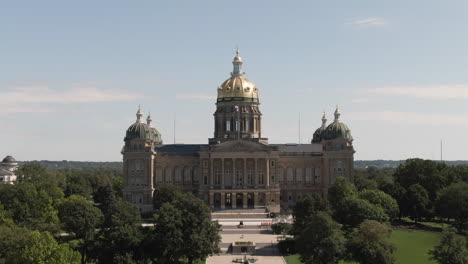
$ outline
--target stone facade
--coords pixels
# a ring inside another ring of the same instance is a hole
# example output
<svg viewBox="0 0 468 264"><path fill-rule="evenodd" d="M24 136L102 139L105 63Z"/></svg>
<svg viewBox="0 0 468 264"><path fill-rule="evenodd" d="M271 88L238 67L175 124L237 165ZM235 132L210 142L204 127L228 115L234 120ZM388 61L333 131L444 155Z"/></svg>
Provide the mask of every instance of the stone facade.
<svg viewBox="0 0 468 264"><path fill-rule="evenodd" d="M352 180L354 150L350 131L348 127L339 121L340 114L337 107L334 122L327 126L325 115L322 119L323 125L314 134L314 138L310 144L269 144L267 138L263 138L261 132L261 113L259 109L258 90L253 83L246 79L242 70L242 61L238 52L233 62L234 70L230 78L218 88L218 96L214 118L215 126L214 137L209 139L209 144L163 144L160 133L151 126L150 116L144 125L140 108L137 113L137 122L128 128L122 153L124 164L124 195L127 200L139 206L143 212L153 211L152 204L153 194L161 184L173 184L185 191L191 192L203 200L213 209L236 208L265 208L271 212L279 212L281 208L292 207L300 197L309 193L316 193L325 197L329 187L339 175Z"/></svg>

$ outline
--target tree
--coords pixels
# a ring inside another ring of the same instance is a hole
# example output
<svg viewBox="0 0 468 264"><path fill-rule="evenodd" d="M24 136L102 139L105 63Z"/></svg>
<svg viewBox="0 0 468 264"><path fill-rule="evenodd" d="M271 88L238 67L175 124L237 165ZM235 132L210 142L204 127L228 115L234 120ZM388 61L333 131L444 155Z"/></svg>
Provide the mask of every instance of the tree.
<svg viewBox="0 0 468 264"><path fill-rule="evenodd" d="M170 198L164 191L160 198L171 200L160 205L155 215L155 226L150 232L149 244L158 249L159 253L158 263L172 263L176 262L181 258L186 258L190 264L197 259L204 259L209 255L219 252L219 244L220 240L219 231L219 225L211 220L211 211L202 200L195 197L190 193L181 193L180 190L169 187L169 192L173 192L174 196Z"/></svg>
<svg viewBox="0 0 468 264"><path fill-rule="evenodd" d="M18 258L16 263L21 264L28 264L32 263L41 264L61 264L65 263L70 264L80 264L80 255L78 252L71 250L67 244L58 244L52 236L47 232L32 231L28 236L28 242L26 247L22 248L17 256Z"/></svg>
<svg viewBox="0 0 468 264"><path fill-rule="evenodd" d="M422 216L427 215L429 202L428 194L424 187L418 184L414 184L409 187L406 193L405 199L405 203L408 211L413 220L417 222L421 220Z"/></svg>
<svg viewBox="0 0 468 264"><path fill-rule="evenodd" d="M461 182L459 183L455 183L443 189L439 192L438 197L436 201L436 211L438 215L443 217L455 219L455 226L458 230L460 232L466 228L468 220L468 183Z"/></svg>
<svg viewBox="0 0 468 264"><path fill-rule="evenodd" d="M400 220L406 208L405 201L405 197L406 191L400 184L396 183L390 183L386 182L388 183L383 183L380 187L381 190L388 194L396 200L398 205L399 211L399 215L398 215Z"/></svg>
<svg viewBox="0 0 468 264"><path fill-rule="evenodd" d="M445 231L439 244L434 247L434 249L429 251L431 258L441 264L464 264L468 263L468 252L466 238L456 235L454 228Z"/></svg>
<svg viewBox="0 0 468 264"><path fill-rule="evenodd" d="M299 234L304 229L308 222L310 217L316 214L320 211L329 211L329 206L327 201L323 199L319 196L314 193L312 195L308 195L304 196L298 201L296 203L293 209L293 217L294 221L293 228L293 234Z"/></svg>
<svg viewBox="0 0 468 264"><path fill-rule="evenodd" d="M115 199L106 211L107 213L104 217L106 219L100 229L93 243L91 255L95 258L99 260L99 263L116 263L120 260L134 260L138 259L137 252L143 238L143 235L139 226L140 216L138 208L134 205L121 199Z"/></svg>
<svg viewBox="0 0 468 264"><path fill-rule="evenodd" d="M305 229L300 235L296 237L296 248L300 256L301 261L306 264L333 264L338 263L339 260L342 259L345 253L345 238L339 224L332 220L329 214L322 212L312 216L309 223Z"/></svg>
<svg viewBox="0 0 468 264"><path fill-rule="evenodd" d="M396 218L399 212L398 204L397 203L395 199L394 199L389 195L382 191L374 190L365 190L358 193L358 197L367 201L373 204L381 207L389 217L391 221L392 220Z"/></svg>
<svg viewBox="0 0 468 264"><path fill-rule="evenodd" d="M14 184L15 185L0 185L0 203L2 203L5 209L10 212L12 220L18 225L27 227L33 229L56 231L56 227L58 223L57 211L52 207L52 200L46 192L42 190L37 190L32 184L25 182Z"/></svg>
<svg viewBox="0 0 468 264"><path fill-rule="evenodd" d="M102 221L103 213L84 197L77 195L72 195L61 202L58 206L60 220L64 225L66 230L75 234L78 239L81 239L80 249L82 256L82 263L85 263L90 249L90 245L96 233L97 228Z"/></svg>
<svg viewBox="0 0 468 264"><path fill-rule="evenodd" d="M47 168L36 162L31 162L33 163L28 163L19 168L16 174L19 175L18 182L27 182L32 184L39 190L44 190L52 199L55 202L63 198L64 194L62 190L64 185L65 181L63 174L55 172L51 172L47 170Z"/></svg>
<svg viewBox="0 0 468 264"><path fill-rule="evenodd" d="M333 208L336 209L339 205L340 202L344 199L350 196L354 196L357 192L355 187L350 181L343 177L338 177L333 185L329 188L328 193L328 198Z"/></svg>
<svg viewBox="0 0 468 264"><path fill-rule="evenodd" d="M335 210L334 215L336 220L347 228L351 228L356 227L360 224L365 220L375 220L382 223L386 223L389 221L389 217L381 207L371 204L369 201L355 197L349 197L340 202L340 206Z"/></svg>
<svg viewBox="0 0 468 264"><path fill-rule="evenodd" d="M183 194L180 189L180 188L174 185L170 184L164 184L159 186L159 188L155 190L154 195L153 201L154 207L155 210L159 209L162 204L167 203L171 203L182 198Z"/></svg>
<svg viewBox="0 0 468 264"><path fill-rule="evenodd" d="M360 224L358 228L355 228L351 234L347 243L348 259L363 264L373 264L377 263L382 264L393 264L395 260L393 254L396 248L389 240L391 232L390 228L374 220L366 220Z"/></svg>

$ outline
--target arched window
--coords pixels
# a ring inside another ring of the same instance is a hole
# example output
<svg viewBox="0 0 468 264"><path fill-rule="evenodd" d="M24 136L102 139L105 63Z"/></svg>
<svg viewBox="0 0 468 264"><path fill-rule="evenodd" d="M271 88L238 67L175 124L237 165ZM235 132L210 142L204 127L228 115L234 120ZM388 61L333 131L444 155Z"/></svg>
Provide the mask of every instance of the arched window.
<svg viewBox="0 0 468 264"><path fill-rule="evenodd" d="M163 182L162 173L162 169L160 168L156 168L155 172L156 176L156 181L154 181L158 184L164 183Z"/></svg>
<svg viewBox="0 0 468 264"><path fill-rule="evenodd" d="M306 184L311 184L312 182L312 169L311 167L307 167L306 170L306 180L305 178Z"/></svg>

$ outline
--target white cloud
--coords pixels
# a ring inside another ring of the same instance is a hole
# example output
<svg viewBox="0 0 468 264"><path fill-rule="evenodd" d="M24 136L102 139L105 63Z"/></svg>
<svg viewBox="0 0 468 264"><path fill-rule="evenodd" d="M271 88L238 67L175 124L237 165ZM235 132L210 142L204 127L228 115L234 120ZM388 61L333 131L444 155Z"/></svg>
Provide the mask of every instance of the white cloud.
<svg viewBox="0 0 468 264"><path fill-rule="evenodd" d="M386 87L367 89L358 90L357 93L371 95L394 96L402 96L419 98L438 99L468 99L468 85L448 85L426 86L408 86Z"/></svg>
<svg viewBox="0 0 468 264"><path fill-rule="evenodd" d="M5 92L0 92L0 108L2 109L2 113L33 112L50 112L54 109L53 105L74 104L122 101L133 101L144 97L143 96L135 93L130 93L125 91L113 89L85 88L74 88L59 90L44 86L27 86L25 87L18 87L12 88Z"/></svg>
<svg viewBox="0 0 468 264"><path fill-rule="evenodd" d="M380 27L388 25L388 23L385 19L378 17L366 17L368 18L363 18L355 19L344 24L351 25L357 27Z"/></svg>
<svg viewBox="0 0 468 264"><path fill-rule="evenodd" d="M459 125L468 126L468 116L462 115L452 115L436 113L425 113L409 112L387 111L383 111L381 112L352 112L347 114L347 118L351 120L358 121L371 121L376 122L380 121L385 122L390 122L398 124L419 125L432 125L436 126L445 125L454 125L461 126Z"/></svg>
<svg viewBox="0 0 468 264"><path fill-rule="evenodd" d="M211 100L216 99L216 96L211 94L176 94L176 98L179 99L198 99Z"/></svg>

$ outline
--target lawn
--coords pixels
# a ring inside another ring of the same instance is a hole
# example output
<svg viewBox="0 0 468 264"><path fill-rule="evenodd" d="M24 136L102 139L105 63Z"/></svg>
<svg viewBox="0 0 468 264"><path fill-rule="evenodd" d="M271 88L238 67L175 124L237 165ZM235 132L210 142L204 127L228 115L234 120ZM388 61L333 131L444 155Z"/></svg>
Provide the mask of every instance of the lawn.
<svg viewBox="0 0 468 264"><path fill-rule="evenodd" d="M396 264L435 264L436 262L429 260L428 250L432 249L440 240L440 234L432 232L416 231L397 230L393 230L391 240L397 247L395 254ZM290 256L286 256L285 259L288 264L301 264L298 258L298 255L292 255ZM343 263L348 263L346 262L340 262Z"/></svg>

